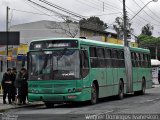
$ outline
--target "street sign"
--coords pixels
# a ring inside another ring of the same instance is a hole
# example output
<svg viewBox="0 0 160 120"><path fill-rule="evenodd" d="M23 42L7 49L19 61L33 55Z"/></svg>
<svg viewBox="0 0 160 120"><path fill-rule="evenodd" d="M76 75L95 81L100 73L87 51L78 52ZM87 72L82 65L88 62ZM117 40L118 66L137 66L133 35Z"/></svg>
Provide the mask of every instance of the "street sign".
<svg viewBox="0 0 160 120"><path fill-rule="evenodd" d="M0 32L0 45L19 45L20 43L20 32L15 32L17 31L13 32L15 31L10 31L6 32Z"/></svg>

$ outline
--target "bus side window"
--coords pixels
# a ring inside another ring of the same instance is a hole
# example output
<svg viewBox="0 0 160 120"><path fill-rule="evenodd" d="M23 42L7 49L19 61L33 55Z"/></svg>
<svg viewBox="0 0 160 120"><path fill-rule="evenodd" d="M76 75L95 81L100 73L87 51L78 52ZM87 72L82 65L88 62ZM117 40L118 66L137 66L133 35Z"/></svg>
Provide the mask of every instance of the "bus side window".
<svg viewBox="0 0 160 120"><path fill-rule="evenodd" d="M112 54L113 56L112 60L113 62L112 63L114 64L112 64L114 68L118 67L118 54L117 50L112 50Z"/></svg>
<svg viewBox="0 0 160 120"><path fill-rule="evenodd" d="M108 67L106 68L111 67L112 63L111 65L111 50L109 49L105 49L105 66Z"/></svg>
<svg viewBox="0 0 160 120"><path fill-rule="evenodd" d="M143 54L143 66L145 69L146 65L145 66L146 63L145 58L145 54Z"/></svg>
<svg viewBox="0 0 160 120"><path fill-rule="evenodd" d="M151 55L147 54L147 58L148 68L152 67L151 66L151 63L150 56Z"/></svg>
<svg viewBox="0 0 160 120"><path fill-rule="evenodd" d="M94 68L98 67L99 65L98 64L98 60L97 56L96 47L90 47L90 57L91 67Z"/></svg>
<svg viewBox="0 0 160 120"><path fill-rule="evenodd" d="M133 51L131 54L132 63L132 67L136 67L135 57L135 53Z"/></svg>
<svg viewBox="0 0 160 120"><path fill-rule="evenodd" d="M144 65L144 55L145 54L141 53L141 61L142 67L146 67Z"/></svg>
<svg viewBox="0 0 160 120"><path fill-rule="evenodd" d="M104 49L102 48L97 48L97 52L98 62L98 67L100 68L104 68L105 67L104 56Z"/></svg>
<svg viewBox="0 0 160 120"><path fill-rule="evenodd" d="M124 63L124 52L122 51L118 51L118 67L121 68L125 66Z"/></svg>
<svg viewBox="0 0 160 120"><path fill-rule="evenodd" d="M136 55L136 67L137 67L141 66L139 64L139 53L135 53Z"/></svg>
<svg viewBox="0 0 160 120"><path fill-rule="evenodd" d="M147 54L145 54L145 67L148 68L148 63Z"/></svg>
<svg viewBox="0 0 160 120"><path fill-rule="evenodd" d="M81 64L81 74L82 78L86 77L88 75L89 71L89 65L88 58L88 54L87 50L81 50L80 57L81 61L80 59L81 63L80 66Z"/></svg>
<svg viewBox="0 0 160 120"><path fill-rule="evenodd" d="M142 55L144 54L139 53L139 58L140 60L139 61L140 67L143 67L143 56Z"/></svg>

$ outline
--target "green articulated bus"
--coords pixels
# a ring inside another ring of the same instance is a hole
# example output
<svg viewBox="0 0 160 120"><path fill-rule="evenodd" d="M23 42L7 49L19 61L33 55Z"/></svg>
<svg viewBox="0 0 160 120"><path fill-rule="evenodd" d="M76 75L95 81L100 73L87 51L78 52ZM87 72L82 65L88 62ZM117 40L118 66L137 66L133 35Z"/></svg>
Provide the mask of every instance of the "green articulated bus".
<svg viewBox="0 0 160 120"><path fill-rule="evenodd" d="M146 88L151 88L152 84L151 74L150 51L146 49L139 48L125 47L121 45L113 44L97 41L79 38L53 38L49 39L35 40L31 42L28 55L28 70L29 74L28 87L28 97L30 102L37 101L43 101L47 107L52 107L56 103L70 102L91 101L92 104L96 104L98 102L98 98L101 98L116 95L118 99L123 99L124 95L128 93L133 93L144 94Z"/></svg>

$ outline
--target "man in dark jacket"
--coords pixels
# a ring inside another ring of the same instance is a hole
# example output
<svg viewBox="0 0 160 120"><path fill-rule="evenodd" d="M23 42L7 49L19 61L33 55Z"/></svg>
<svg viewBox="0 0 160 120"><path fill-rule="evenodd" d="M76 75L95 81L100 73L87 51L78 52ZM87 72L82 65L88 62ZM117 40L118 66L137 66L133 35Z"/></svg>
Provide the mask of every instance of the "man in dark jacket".
<svg viewBox="0 0 160 120"><path fill-rule="evenodd" d="M2 81L3 96L3 104L6 104L6 97L8 93L8 101L10 105L11 103L11 98L12 84L11 73L11 69L9 68L7 68L7 72L4 73Z"/></svg>
<svg viewBox="0 0 160 120"><path fill-rule="evenodd" d="M28 92L28 87L27 83L28 77L27 70L24 68L22 68L19 73L17 77L15 83L17 89L18 87L18 101L19 103L17 104L23 104L21 103L26 104L26 99Z"/></svg>
<svg viewBox="0 0 160 120"><path fill-rule="evenodd" d="M15 82L17 72L15 67L13 67L11 71L11 75L12 83L12 89L11 96L12 102L15 102L16 91Z"/></svg>

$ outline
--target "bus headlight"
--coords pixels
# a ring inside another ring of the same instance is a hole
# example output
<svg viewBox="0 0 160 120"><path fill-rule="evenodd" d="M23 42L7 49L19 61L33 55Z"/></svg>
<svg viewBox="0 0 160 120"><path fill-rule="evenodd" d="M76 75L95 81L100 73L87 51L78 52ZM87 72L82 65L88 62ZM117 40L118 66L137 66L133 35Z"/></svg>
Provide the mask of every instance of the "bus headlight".
<svg viewBox="0 0 160 120"><path fill-rule="evenodd" d="M77 89L73 88L73 92L76 92L76 90Z"/></svg>
<svg viewBox="0 0 160 120"><path fill-rule="evenodd" d="M71 89L68 89L68 93L71 93L72 92Z"/></svg>

